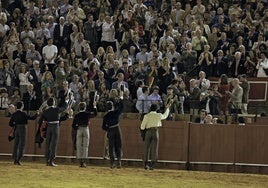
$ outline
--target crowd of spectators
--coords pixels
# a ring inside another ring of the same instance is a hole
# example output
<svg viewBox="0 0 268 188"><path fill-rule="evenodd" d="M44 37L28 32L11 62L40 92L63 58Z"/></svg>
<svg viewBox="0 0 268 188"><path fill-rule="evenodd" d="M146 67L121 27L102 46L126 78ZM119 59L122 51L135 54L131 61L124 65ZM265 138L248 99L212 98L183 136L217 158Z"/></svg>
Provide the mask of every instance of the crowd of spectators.
<svg viewBox="0 0 268 188"><path fill-rule="evenodd" d="M97 99L99 111L105 111L105 103L108 99L116 102L119 89L124 91L125 112L134 112L147 113L148 107L151 103L156 103L159 109L163 109L170 99L175 99L171 109L171 114L184 113L184 108L187 104L189 108L206 109L209 114L227 114L238 108L246 112L248 93L248 88L238 84L238 76L242 82L246 82L246 77L268 77L264 70L268 68L267 50L268 28L268 17L267 2L258 0L243 0L237 1L221 0L189 0L183 1L171 0L35 0L11 0L0 3L0 41L1 45L0 54L0 85L1 89L0 104L1 109L7 109L9 104L13 104L20 100L24 101L26 110L35 110L40 108L49 97L57 97L59 105L67 101L74 109L79 102L83 101L90 103ZM235 87L244 92L242 101L241 92L237 103L241 107L234 107ZM211 84L209 77L219 77L219 84ZM197 107L190 107L193 100L199 101Z"/></svg>

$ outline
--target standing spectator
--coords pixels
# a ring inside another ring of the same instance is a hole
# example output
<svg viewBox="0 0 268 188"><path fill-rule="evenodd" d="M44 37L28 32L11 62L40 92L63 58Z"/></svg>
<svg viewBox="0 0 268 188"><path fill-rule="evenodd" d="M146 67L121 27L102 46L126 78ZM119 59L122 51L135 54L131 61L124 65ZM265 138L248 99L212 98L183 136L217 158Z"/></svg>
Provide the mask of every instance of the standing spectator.
<svg viewBox="0 0 268 188"><path fill-rule="evenodd" d="M185 70L187 74L196 75L196 73L192 74L193 68L196 66L197 62L197 53L196 51L192 49L192 44L189 42L187 42L186 45L186 49L183 51L180 59L181 61L184 65Z"/></svg>
<svg viewBox="0 0 268 188"><path fill-rule="evenodd" d="M53 31L53 36L54 42L58 49L62 49L60 48L65 47L68 53L70 50L70 45L71 43L70 38L71 30L69 25L67 24L65 24L65 20L64 17L60 17L59 19L59 23L56 24Z"/></svg>
<svg viewBox="0 0 268 188"><path fill-rule="evenodd" d="M82 97L81 94L82 85L80 81L79 83L79 79L78 75L74 75L73 77L73 81L70 84L70 88L73 93L74 97L74 100L77 105L81 100Z"/></svg>
<svg viewBox="0 0 268 188"><path fill-rule="evenodd" d="M157 84L158 85L160 90L160 94L165 93L166 93L166 89L169 84L171 83L175 76L173 72L171 67L170 66L170 62L168 58L166 57L164 57L161 66L157 69L158 75L157 73L159 81Z"/></svg>
<svg viewBox="0 0 268 188"><path fill-rule="evenodd" d="M192 45L193 49L197 51L197 56L199 59L199 55L203 52L204 48L205 45L208 44L207 40L205 36L202 36L202 33L200 29L197 29L195 32L195 34L197 35L193 36L192 41Z"/></svg>
<svg viewBox="0 0 268 188"><path fill-rule="evenodd" d="M35 48L35 44L31 43L29 44L29 48L26 53L26 59L30 58L34 63L35 60L40 62L42 59L42 57L40 53Z"/></svg>
<svg viewBox="0 0 268 188"><path fill-rule="evenodd" d="M52 90L53 92L54 86L54 79L52 73L50 71L46 71L43 75L41 81L41 88L43 93L45 92L47 87L49 87L51 91Z"/></svg>
<svg viewBox="0 0 268 188"><path fill-rule="evenodd" d="M210 46L209 45L205 45L204 48L204 52L202 52L199 58L199 62L198 63L200 66L200 71L206 72L205 73L208 78L209 77L212 75L212 68L213 56L211 52L208 50L210 50Z"/></svg>
<svg viewBox="0 0 268 188"><path fill-rule="evenodd" d="M47 65L50 72L54 72L55 62L55 60L57 56L58 52L58 48L53 44L53 40L52 38L48 38L47 40L48 44L42 49L42 53L44 61L45 64Z"/></svg>
<svg viewBox="0 0 268 188"><path fill-rule="evenodd" d="M154 88L153 86L152 93L148 96L150 97L148 97L151 102L151 104L155 104L157 107L158 112L162 106L163 108L163 102L161 96L159 94L159 88L160 87L156 86Z"/></svg>
<svg viewBox="0 0 268 188"><path fill-rule="evenodd" d="M79 7L79 2L78 0L74 0L71 8L70 8L66 18L68 19L69 16L74 22L79 22L80 20L83 21L86 17L85 13L83 9Z"/></svg>
<svg viewBox="0 0 268 188"><path fill-rule="evenodd" d="M229 101L228 93L230 90L230 84L228 82L228 78L226 74L222 74L220 77L219 81L218 90L222 97L220 99L219 106L220 110L220 114L227 115L228 115L228 99Z"/></svg>
<svg viewBox="0 0 268 188"><path fill-rule="evenodd" d="M136 61L142 61L145 65L146 67L148 64L149 56L147 50L147 45L143 44L141 48L142 48L142 51L137 53L136 56Z"/></svg>
<svg viewBox="0 0 268 188"><path fill-rule="evenodd" d="M241 74L239 78L241 83L240 86L242 87L243 91L242 101L241 110L243 114L247 114L248 113L247 109L248 103L249 94L250 86L247 80L247 78L245 74L242 75Z"/></svg>
<svg viewBox="0 0 268 188"><path fill-rule="evenodd" d="M82 32L78 32L74 39L73 44L72 51L74 51L76 56L76 57L81 58L84 56L85 52L86 51L84 51L87 46L89 47L88 43L84 38L84 34Z"/></svg>
<svg viewBox="0 0 268 188"><path fill-rule="evenodd" d="M86 84L83 87L82 97L82 101L86 102L88 104L93 104L94 101L93 101L95 97L96 88L95 86L95 82L92 80L88 80Z"/></svg>
<svg viewBox="0 0 268 188"><path fill-rule="evenodd" d="M250 50L248 53L248 54L246 58L245 64L244 65L246 69L246 73L247 77L256 77L257 72L256 69L256 64L258 61L257 56L256 58L256 54L254 50Z"/></svg>
<svg viewBox="0 0 268 188"><path fill-rule="evenodd" d="M136 108L139 112L141 117L142 120L143 118L143 116L149 112L151 104L151 101L149 99L149 90L148 86L143 86L142 91L143 92L140 96L139 94L136 104Z"/></svg>
<svg viewBox="0 0 268 188"><path fill-rule="evenodd" d="M4 61L3 63L3 67L4 68L0 69L0 87L4 87L6 88L9 95L11 95L13 91L15 84L15 74L13 70L10 66L10 65L9 61Z"/></svg>
<svg viewBox="0 0 268 188"><path fill-rule="evenodd" d="M85 102L81 102L83 103L79 103L79 113L75 115L73 120L72 127L75 129L77 129L76 141L77 155L77 159L80 160L80 167L86 167L86 161L88 158L88 149L90 137L89 127L88 127L90 123L90 119L96 116L97 114L96 102L93 103L94 109L94 114L91 114L88 108L85 107L87 106Z"/></svg>
<svg viewBox="0 0 268 188"><path fill-rule="evenodd" d="M229 111L230 113L234 113L236 114L241 113L241 109L243 93L243 89L242 88L239 84L239 79L235 78L232 80L232 84L233 88L232 92L227 92L229 96L229 105L228 103Z"/></svg>
<svg viewBox="0 0 268 188"><path fill-rule="evenodd" d="M93 53L96 54L98 37L97 34L97 27L96 22L95 22L92 14L90 14L87 16L88 20L84 23L85 38L89 43Z"/></svg>
<svg viewBox="0 0 268 188"><path fill-rule="evenodd" d="M6 88L0 88L0 109L3 110L7 110L10 103L10 102L7 90Z"/></svg>
<svg viewBox="0 0 268 188"><path fill-rule="evenodd" d="M69 4L69 0L64 0L63 3L60 8L59 12L59 16L63 16L64 18L68 15L67 14L72 7L73 6Z"/></svg>
<svg viewBox="0 0 268 188"><path fill-rule="evenodd" d="M41 104L41 100L38 100L37 97L36 91L33 90L33 88L34 88L32 84L29 84L27 87L27 92L23 93L23 97L22 95L23 102L25 106L25 110L28 112L32 110L37 110ZM41 98L41 95L40 96Z"/></svg>
<svg viewBox="0 0 268 188"><path fill-rule="evenodd" d="M115 168L116 166L114 162L115 161L114 152L114 150L117 158L117 168L121 168L122 147L121 134L121 130L119 124L119 119L124 107L123 102L123 91L120 91L120 95L119 106L118 108L115 108L115 104L111 101L107 101L107 108L108 112L105 116L104 114L103 120L102 129L106 131L107 131L107 135L109 140L109 152L111 168Z"/></svg>
<svg viewBox="0 0 268 188"><path fill-rule="evenodd" d="M117 89L118 91L122 90L120 91L124 91L125 88L129 89L128 88L128 84L125 80L124 82L124 74L122 73L118 73L117 76L117 81L113 82L112 85L112 89Z"/></svg>
<svg viewBox="0 0 268 188"><path fill-rule="evenodd" d="M16 60L17 58L20 59L21 62L25 63L26 61L26 53L25 49L24 49L22 44L20 43L18 43L17 46L17 51L16 49L13 53L13 59Z"/></svg>
<svg viewBox="0 0 268 188"><path fill-rule="evenodd" d="M145 170L154 170L155 164L157 162L158 154L158 147L159 137L158 128L162 126L161 120L163 120L167 118L169 114L169 109L173 101L172 99L171 102L167 104L166 109L164 114L159 113L155 112L157 111L157 106L156 104L152 104L150 108L150 113L149 113L145 115L140 127L141 130L145 130L146 128L146 132L144 142L144 166ZM149 164L149 156L151 152L151 164Z"/></svg>
<svg viewBox="0 0 268 188"><path fill-rule="evenodd" d="M27 69L26 65L21 65L20 70L20 72L18 76L19 76L19 79L20 93L22 97L25 92L26 94L27 88L27 87L30 83L30 81L29 80L33 77L31 76L29 71L27 71Z"/></svg>
<svg viewBox="0 0 268 188"><path fill-rule="evenodd" d="M70 73L69 72L65 70L65 62L61 59L59 59L57 63L58 63L58 66L55 71L55 84L58 89L61 89L62 87L63 81L66 81L68 76L69 76Z"/></svg>
<svg viewBox="0 0 268 188"><path fill-rule="evenodd" d="M116 51L115 33L114 23L112 21L110 16L106 16L105 19L104 23L102 25L102 32L101 43L103 48L105 49L109 46L112 46L113 50Z"/></svg>
<svg viewBox="0 0 268 188"><path fill-rule="evenodd" d="M226 74L227 76L228 72L228 59L225 55L224 57L224 52L222 50L218 50L217 55L214 59L212 66L212 76L218 77L222 75L222 74Z"/></svg>
<svg viewBox="0 0 268 188"><path fill-rule="evenodd" d="M14 127L14 129L16 129L15 133L15 137L14 144L13 153L14 165L22 165L21 162L21 160L23 156L25 144L26 136L26 130L28 122L28 119L35 120L38 114L38 111L35 116L30 116L23 112L24 105L21 101L17 103L16 108L17 106L17 111L11 115L11 118L9 122L9 126Z"/></svg>
<svg viewBox="0 0 268 188"><path fill-rule="evenodd" d="M266 51L262 51L260 54L261 57L258 62L256 68L258 70L257 73L257 77L268 77L268 76L264 70L264 69L268 69L268 62L267 53Z"/></svg>
<svg viewBox="0 0 268 188"><path fill-rule="evenodd" d="M206 92L207 90L210 86L210 80L206 79L206 73L204 71L200 71L199 74L199 78L198 83L197 81L199 87L201 90L201 92Z"/></svg>
<svg viewBox="0 0 268 188"><path fill-rule="evenodd" d="M45 22L41 22L41 28L37 31L36 38L40 37L45 44L49 42L48 41L51 37L49 29L46 28L46 24Z"/></svg>

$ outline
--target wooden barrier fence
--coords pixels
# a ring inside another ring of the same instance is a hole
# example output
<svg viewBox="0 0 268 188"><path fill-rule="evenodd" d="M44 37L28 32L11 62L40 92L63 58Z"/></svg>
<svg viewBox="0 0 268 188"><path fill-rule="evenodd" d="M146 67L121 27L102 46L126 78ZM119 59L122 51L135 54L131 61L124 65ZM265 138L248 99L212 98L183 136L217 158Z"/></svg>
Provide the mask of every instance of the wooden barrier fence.
<svg viewBox="0 0 268 188"><path fill-rule="evenodd" d="M185 166L181 169L199 170L241 172L247 172L268 173L268 126L260 124L261 125L254 124L244 126L223 124L215 125L205 125L195 124L184 121L163 121L163 126L159 130L160 139L159 144L159 160L162 161L185 164ZM141 139L139 130L140 122L138 119L134 119L122 118L120 124L122 132L123 154L124 159L142 160L143 143ZM90 136L89 157L103 157L104 149L104 139L105 133L101 128L102 118L95 118L91 120L90 129ZM62 123L60 130L60 135L57 153L58 156L73 156L71 132L72 128L71 126L72 120L70 119ZM27 138L25 150L25 154L40 155L44 154L45 142L40 149L34 142L37 125L36 121L29 121L27 132ZM0 136L0 154L12 154L13 142L8 142L7 138L10 128L8 125L9 118L1 117Z"/></svg>

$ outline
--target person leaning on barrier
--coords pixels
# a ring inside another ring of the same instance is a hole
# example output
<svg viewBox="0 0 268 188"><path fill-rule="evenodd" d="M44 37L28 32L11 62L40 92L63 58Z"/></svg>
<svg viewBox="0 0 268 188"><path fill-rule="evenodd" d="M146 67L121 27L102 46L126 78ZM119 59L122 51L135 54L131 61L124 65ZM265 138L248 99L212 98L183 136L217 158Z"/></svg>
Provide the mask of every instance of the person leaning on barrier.
<svg viewBox="0 0 268 188"><path fill-rule="evenodd" d="M24 103L21 101L20 100L17 104L16 103L17 111L12 114L10 119L9 124L10 127L14 127L15 131L14 136L15 136L13 152L14 164L17 165L22 165L20 161L23 156L24 149L25 145L26 137L26 133L28 121L29 119L31 120L35 120L39 113L37 110L37 112L34 116L30 116L24 112L23 113Z"/></svg>
<svg viewBox="0 0 268 188"><path fill-rule="evenodd" d="M152 104L150 108L150 113L149 113L145 115L140 127L141 130L146 130L145 138L144 143L144 167L147 171L148 169L153 170L154 166L157 161L158 153L158 145L159 137L158 128L162 126L161 120L163 120L167 118L169 114L169 109L171 105L174 101L172 100L167 104L166 109L164 114L155 112L157 111L157 106L156 104ZM149 165L149 156L151 152L151 162Z"/></svg>
<svg viewBox="0 0 268 188"><path fill-rule="evenodd" d="M93 112L95 113L91 114L90 111L91 109L85 107L87 107L85 102L80 102L79 105L79 113L75 115L73 120L72 127L75 129L77 129L76 141L77 155L77 159L81 160L80 161L80 167L86 167L86 160L88 157L88 149L90 136L89 127L90 122L89 120L97 115L97 110L96 106L97 104L94 100L93 105L94 108Z"/></svg>
<svg viewBox="0 0 268 188"><path fill-rule="evenodd" d="M67 110L67 106L66 102L65 105L60 108L55 106L55 99L53 98L49 98L47 101L47 109L45 110L44 111L39 121L45 121L47 122L46 139L46 143L45 156L47 160L47 166L51 166L55 167L58 166L54 163L53 159L54 160L56 156L56 151L59 134L59 125L61 118L60 119L60 114L66 110Z"/></svg>

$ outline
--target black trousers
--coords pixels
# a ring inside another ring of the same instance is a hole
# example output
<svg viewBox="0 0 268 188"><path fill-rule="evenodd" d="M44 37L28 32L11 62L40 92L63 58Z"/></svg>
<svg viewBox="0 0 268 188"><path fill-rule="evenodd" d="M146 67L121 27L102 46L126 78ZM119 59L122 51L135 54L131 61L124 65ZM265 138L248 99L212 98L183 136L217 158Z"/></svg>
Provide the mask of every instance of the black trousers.
<svg viewBox="0 0 268 188"><path fill-rule="evenodd" d="M15 161L19 161L23 156L25 144L26 138L26 126L28 125L16 125L15 136L13 152L13 157Z"/></svg>
<svg viewBox="0 0 268 188"><path fill-rule="evenodd" d="M122 143L121 136L121 130L119 126L118 127L112 128L108 130L107 134L109 142L109 153L111 162L113 162L115 158L114 154L114 152L118 160L121 160Z"/></svg>
<svg viewBox="0 0 268 188"><path fill-rule="evenodd" d="M55 159L56 155L57 146L59 134L59 127L58 123L54 124L48 124L47 128L46 137L46 148L45 155L47 160L50 161L54 159Z"/></svg>

